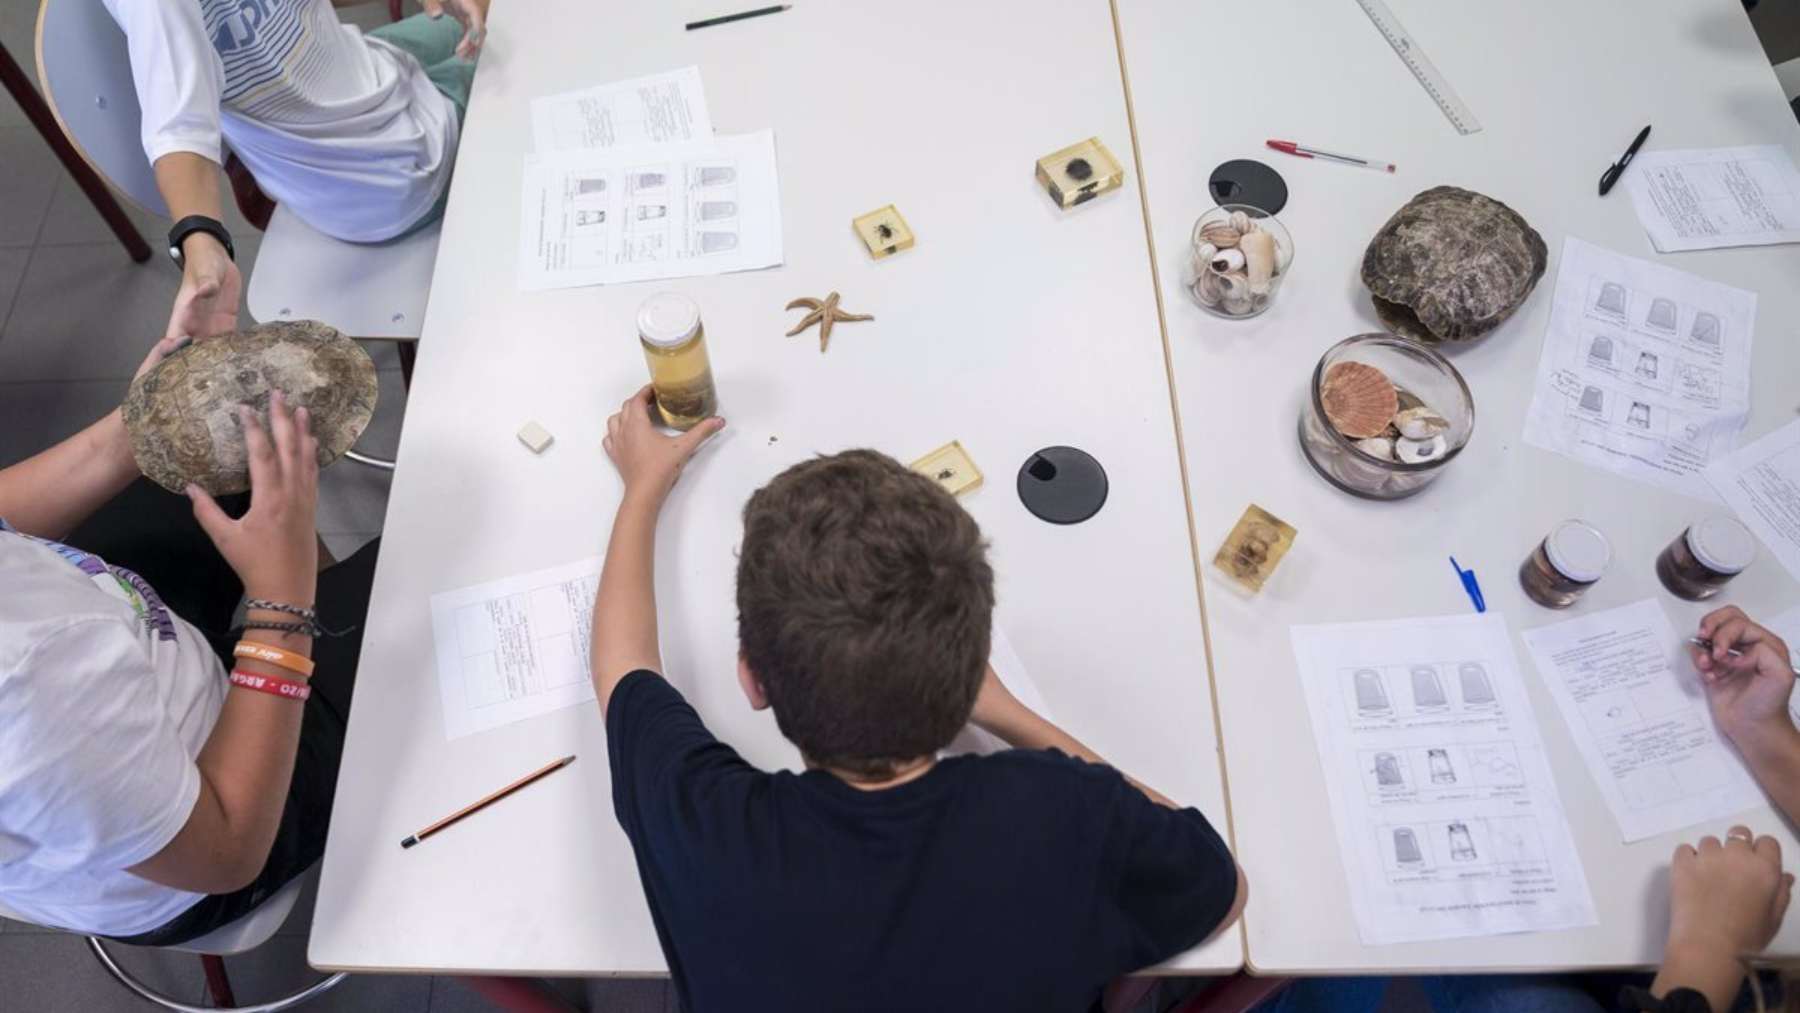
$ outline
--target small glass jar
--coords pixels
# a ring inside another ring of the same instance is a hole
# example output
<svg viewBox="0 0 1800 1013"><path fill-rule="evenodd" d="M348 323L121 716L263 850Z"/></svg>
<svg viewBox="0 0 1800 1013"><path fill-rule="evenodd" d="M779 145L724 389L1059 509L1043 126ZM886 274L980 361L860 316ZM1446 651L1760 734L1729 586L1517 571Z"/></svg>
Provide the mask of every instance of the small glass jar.
<svg viewBox="0 0 1800 1013"><path fill-rule="evenodd" d="M1186 287L1194 301L1212 313L1229 318L1247 318L1263 313L1274 300L1291 267L1294 251L1291 235L1273 215L1251 205L1225 204L1206 211L1196 222L1192 230L1189 257L1183 274ZM1268 238L1251 240L1251 246L1244 246L1243 237L1250 233L1264 233Z"/></svg>
<svg viewBox="0 0 1800 1013"><path fill-rule="evenodd" d="M662 421L671 428L685 431L717 412L717 399L698 306L690 299L677 293L663 292L651 296L641 305L636 318L640 341L651 376L657 410Z"/></svg>
<svg viewBox="0 0 1800 1013"><path fill-rule="evenodd" d="M1711 515L1689 526L1664 549L1656 561L1656 571L1663 584L1672 594L1690 601L1701 601L1712 597L1755 559L1756 545L1753 535L1743 524L1728 516Z"/></svg>
<svg viewBox="0 0 1800 1013"><path fill-rule="evenodd" d="M1561 522L1553 528L1521 565L1519 575L1521 585L1528 597L1544 607L1558 609L1570 607L1595 583L1602 577L1610 561L1611 551L1610 544L1603 533L1587 522L1573 519Z"/></svg>
<svg viewBox="0 0 1800 1013"><path fill-rule="evenodd" d="M1345 339L1325 351L1311 375L1310 390L1299 419L1299 439L1306 458L1322 476L1342 490L1368 499L1391 500L1413 495L1437 478L1471 438L1475 419L1472 397L1461 375L1441 354L1420 344L1385 333L1370 333ZM1377 455L1338 431L1327 418L1320 390L1327 372L1339 362L1357 362L1379 369L1405 398L1400 404L1419 404L1435 412L1449 424L1441 436L1441 451L1430 459L1410 463Z"/></svg>

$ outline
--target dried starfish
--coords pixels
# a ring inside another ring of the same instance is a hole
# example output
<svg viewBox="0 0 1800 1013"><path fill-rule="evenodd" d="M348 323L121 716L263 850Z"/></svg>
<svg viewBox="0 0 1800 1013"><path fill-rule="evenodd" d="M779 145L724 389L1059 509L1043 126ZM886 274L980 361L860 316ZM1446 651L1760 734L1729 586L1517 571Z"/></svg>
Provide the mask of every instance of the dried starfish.
<svg viewBox="0 0 1800 1013"><path fill-rule="evenodd" d="M855 322L873 320L872 315L849 313L838 309L839 293L833 291L823 300L806 297L795 299L785 306L789 310L805 308L811 311L786 335L794 336L817 322L820 327L821 352L825 352L833 325L839 321Z"/></svg>

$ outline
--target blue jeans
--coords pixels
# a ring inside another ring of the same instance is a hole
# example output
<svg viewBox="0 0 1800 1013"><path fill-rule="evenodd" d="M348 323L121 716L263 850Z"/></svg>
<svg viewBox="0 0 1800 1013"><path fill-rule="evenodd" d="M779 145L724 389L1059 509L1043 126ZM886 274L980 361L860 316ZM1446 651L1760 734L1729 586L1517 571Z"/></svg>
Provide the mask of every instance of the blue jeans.
<svg viewBox="0 0 1800 1013"><path fill-rule="evenodd" d="M1604 1013L1605 1009L1574 981L1565 977L1534 975L1471 975L1467 976L1439 976L1416 979L1433 1013ZM1379 977L1302 978L1282 991L1265 1009L1270 1013L1379 1013L1391 979Z"/></svg>

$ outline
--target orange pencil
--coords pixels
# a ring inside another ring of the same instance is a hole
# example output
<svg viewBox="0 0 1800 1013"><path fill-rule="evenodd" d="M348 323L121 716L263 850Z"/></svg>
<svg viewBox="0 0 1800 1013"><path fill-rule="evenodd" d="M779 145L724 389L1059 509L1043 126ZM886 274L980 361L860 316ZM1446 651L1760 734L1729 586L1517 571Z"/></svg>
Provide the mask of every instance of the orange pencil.
<svg viewBox="0 0 1800 1013"><path fill-rule="evenodd" d="M570 764L576 759L576 755L569 755L527 775L450 815L403 839L401 843L402 848L410 848L432 835Z"/></svg>

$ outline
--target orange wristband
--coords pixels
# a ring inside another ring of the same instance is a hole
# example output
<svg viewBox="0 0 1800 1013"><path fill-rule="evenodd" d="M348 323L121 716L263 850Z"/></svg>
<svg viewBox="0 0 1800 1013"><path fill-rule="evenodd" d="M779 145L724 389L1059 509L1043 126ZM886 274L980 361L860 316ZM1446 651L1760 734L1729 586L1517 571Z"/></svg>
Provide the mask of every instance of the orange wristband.
<svg viewBox="0 0 1800 1013"><path fill-rule="evenodd" d="M309 658L273 645L245 640L241 640L235 646L233 651L234 657L260 661L285 669L302 677L308 677L314 672L314 662Z"/></svg>
<svg viewBox="0 0 1800 1013"><path fill-rule="evenodd" d="M304 703L310 696L310 687L302 681L234 670L228 674L232 685Z"/></svg>

